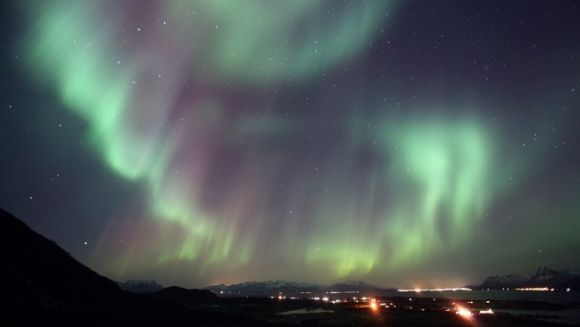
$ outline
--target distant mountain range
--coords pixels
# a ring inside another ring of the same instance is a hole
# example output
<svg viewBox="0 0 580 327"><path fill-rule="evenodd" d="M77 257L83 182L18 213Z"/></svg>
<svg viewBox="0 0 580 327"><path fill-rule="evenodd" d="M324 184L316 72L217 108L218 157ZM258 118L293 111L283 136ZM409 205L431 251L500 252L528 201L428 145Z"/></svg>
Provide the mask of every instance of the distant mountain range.
<svg viewBox="0 0 580 327"><path fill-rule="evenodd" d="M324 285L308 283L301 283L285 281L269 281L265 282L246 282L237 284L227 285L221 284L211 286L204 288L222 296L250 296L263 297L276 296L281 295L289 297L299 297L303 298L307 297L324 296L328 294L338 295L343 294L346 296L361 296L382 295L395 290L377 287L361 281L351 281L329 285Z"/></svg>
<svg viewBox="0 0 580 327"><path fill-rule="evenodd" d="M480 285L469 285L468 287L473 289L482 290L488 289L493 290L524 288L544 288L542 287L553 288L559 290L569 289L576 290L580 289L580 274L573 273L568 269L556 270L546 267L541 267L533 274L527 275L515 273L501 276L493 276L487 277Z"/></svg>

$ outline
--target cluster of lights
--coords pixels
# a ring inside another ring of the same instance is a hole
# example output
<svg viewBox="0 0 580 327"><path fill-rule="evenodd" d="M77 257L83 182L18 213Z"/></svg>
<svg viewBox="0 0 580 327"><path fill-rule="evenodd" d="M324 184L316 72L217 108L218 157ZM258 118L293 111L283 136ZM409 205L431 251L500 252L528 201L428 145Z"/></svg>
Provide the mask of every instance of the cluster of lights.
<svg viewBox="0 0 580 327"><path fill-rule="evenodd" d="M474 311L468 307L452 302L452 307L444 309L447 312L453 312L458 316L466 320L471 320L476 314L481 315L493 315L494 311L490 308L485 309L481 309L478 311ZM378 312L382 306L386 309L391 308L398 308L394 303L391 303L382 302L376 298L364 297L359 298L357 297L352 297L352 302L358 303L362 302L367 304L360 306L369 309L373 312ZM315 301L321 301L327 303L338 304L351 302L350 299L332 299L327 296L322 297L312 297L311 299ZM269 297L273 299L284 300L289 299L291 300L302 299L297 297L287 297L281 294ZM467 304L474 304L474 301L467 301ZM413 298L408 298L409 302L413 302ZM485 303L490 304L490 300L486 300ZM427 311L423 307L420 311ZM409 310L413 308L409 306ZM436 301L435 297L433 300Z"/></svg>
<svg viewBox="0 0 580 327"><path fill-rule="evenodd" d="M461 317L465 319L470 319L474 316L473 315L472 311L468 308L461 306L457 305L455 309L455 313Z"/></svg>
<svg viewBox="0 0 580 327"><path fill-rule="evenodd" d="M332 299L327 296L322 297L314 297L310 299L317 301L323 301L321 302L336 304L353 302L356 303L363 302L368 304L362 307L368 307L371 311L376 312L382 307L389 308L389 306L387 303L381 302L378 299L366 297L357 298L359 297L353 297L350 299L345 298L341 299ZM393 302L389 304L396 309L396 307Z"/></svg>
<svg viewBox="0 0 580 327"><path fill-rule="evenodd" d="M454 305L454 310L455 314L462 318L466 320L470 320L473 319L474 315L475 315L473 311L469 308L468 307L456 304L455 305L455 302L451 303ZM480 309L478 312L479 315L493 315L494 311L490 308L486 309ZM448 308L448 309L444 310L448 312L452 310ZM473 301L468 301L468 303L473 304ZM491 301L485 301L488 305Z"/></svg>
<svg viewBox="0 0 580 327"><path fill-rule="evenodd" d="M276 296L270 296L270 299L287 300L285 299L295 300L299 300L303 299L299 297L290 296L292 297L287 297L284 295L280 294Z"/></svg>
<svg viewBox="0 0 580 327"><path fill-rule="evenodd" d="M422 292L446 292L450 291L454 292L459 291L472 291L472 289L468 288L460 287L462 288L423 288L403 289L398 289L397 291L402 293L409 292L421 293Z"/></svg>
<svg viewBox="0 0 580 327"><path fill-rule="evenodd" d="M355 297L349 298L335 299L331 299L331 298L327 296L321 297L316 296L316 297L309 298L315 301L320 301L334 303L346 303L351 302L351 301L356 303L363 302L376 301L375 299L366 297L360 297L362 298Z"/></svg>
<svg viewBox="0 0 580 327"><path fill-rule="evenodd" d="M555 289L554 288L542 287L526 287L524 288L515 288L516 291L539 291L537 292L555 291Z"/></svg>

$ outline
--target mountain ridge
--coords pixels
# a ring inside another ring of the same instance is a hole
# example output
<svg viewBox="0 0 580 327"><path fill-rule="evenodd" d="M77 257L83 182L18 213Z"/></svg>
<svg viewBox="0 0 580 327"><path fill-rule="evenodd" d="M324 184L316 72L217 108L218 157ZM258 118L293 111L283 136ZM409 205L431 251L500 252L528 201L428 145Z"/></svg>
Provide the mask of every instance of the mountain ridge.
<svg viewBox="0 0 580 327"><path fill-rule="evenodd" d="M467 287L478 290L500 290L522 288L548 288L558 290L576 290L580 289L580 274L572 273L568 268L560 270L556 270L545 266L540 266L534 273L528 274L511 273L506 275L496 275L490 276L483 280L480 284L472 285L468 285Z"/></svg>
<svg viewBox="0 0 580 327"><path fill-rule="evenodd" d="M123 290L133 293L142 294L149 294L157 292L165 288L155 280L127 280L123 282L116 282Z"/></svg>
<svg viewBox="0 0 580 327"><path fill-rule="evenodd" d="M75 259L55 242L46 238L29 227L22 221L0 208L0 254L3 260L0 277L3 282L0 292L0 307L2 311L0 318L0 325L5 326L192 326L267 326L268 324L249 318L237 313L223 314L201 310L190 305L204 302L208 298L217 298L213 293L201 290L185 290L175 287L166 289L150 295L136 294L124 291L117 283L93 271Z"/></svg>

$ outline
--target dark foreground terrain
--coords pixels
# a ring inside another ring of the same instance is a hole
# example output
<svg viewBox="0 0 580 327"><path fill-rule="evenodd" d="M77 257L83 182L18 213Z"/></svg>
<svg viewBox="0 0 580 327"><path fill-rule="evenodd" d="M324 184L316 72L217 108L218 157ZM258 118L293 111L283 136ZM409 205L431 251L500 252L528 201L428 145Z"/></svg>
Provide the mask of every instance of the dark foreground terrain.
<svg viewBox="0 0 580 327"><path fill-rule="evenodd" d="M124 291L114 282L94 272L78 262L53 242L33 231L22 222L0 208L0 252L2 256L0 274L2 285L0 289L0 326L7 326L280 326L513 326L569 326L575 321L558 318L562 312L577 312L580 308L579 304L553 304L525 301L463 301L433 298L396 297L392 298L346 298L337 303L320 300L263 298L220 298L208 290L189 290L176 287L169 287L151 294L135 294ZM503 310L523 310L537 313L532 315L513 315Z"/></svg>

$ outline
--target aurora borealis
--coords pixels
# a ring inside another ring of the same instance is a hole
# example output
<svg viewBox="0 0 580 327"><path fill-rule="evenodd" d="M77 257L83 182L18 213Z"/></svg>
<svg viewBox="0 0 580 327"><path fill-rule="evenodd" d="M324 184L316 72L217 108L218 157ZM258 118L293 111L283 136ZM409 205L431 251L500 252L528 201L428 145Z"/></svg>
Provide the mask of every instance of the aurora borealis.
<svg viewBox="0 0 580 327"><path fill-rule="evenodd" d="M96 271L115 279L156 279L163 283L189 286L271 279L329 282L357 279L384 285L459 286L492 273L528 271L540 265L580 268L575 254L580 248L580 128L580 7L573 1L489 1L480 3L457 1L193 1L80 1L13 2L6 5L4 73L0 141L1 167L0 205L22 217Z"/></svg>

